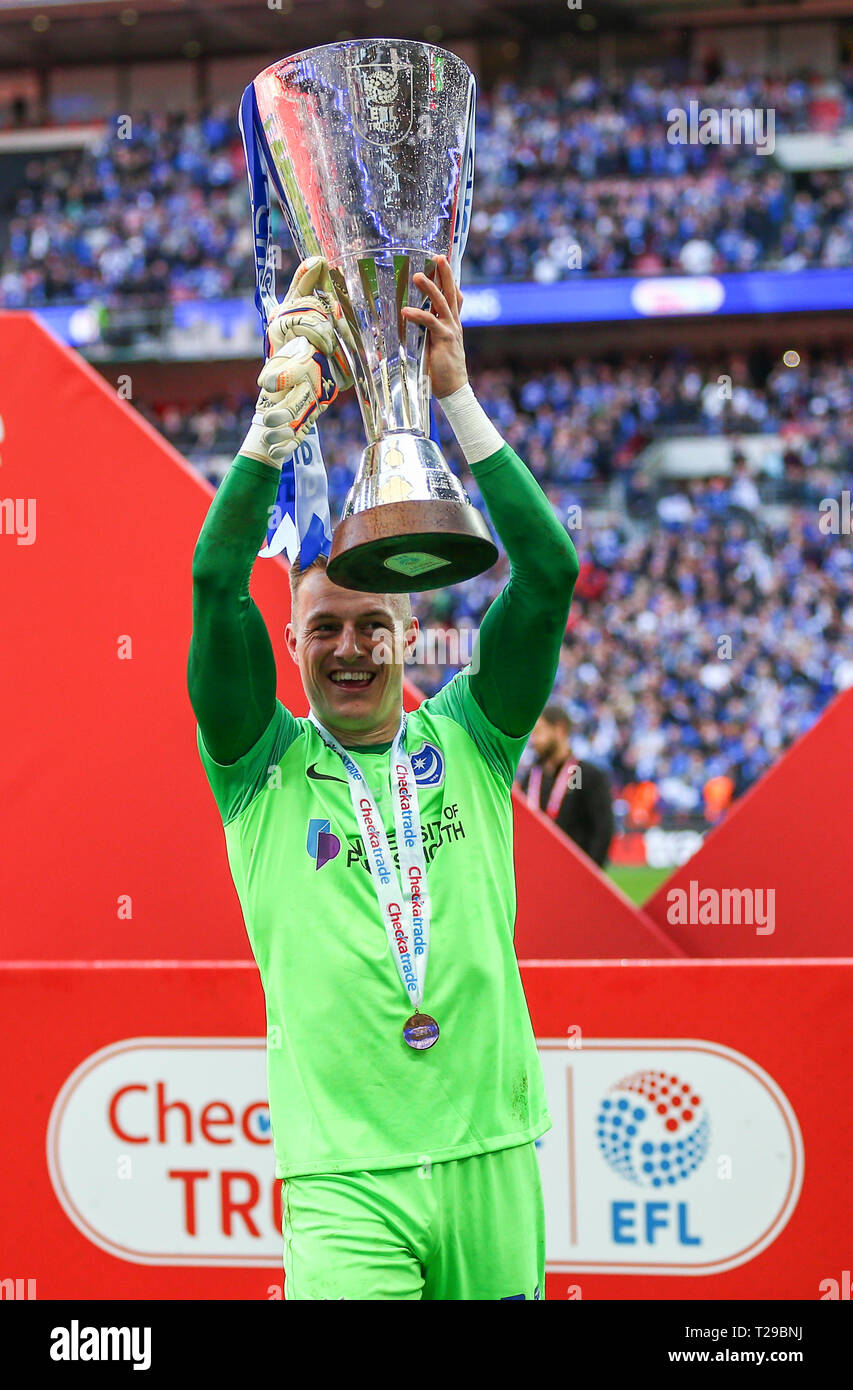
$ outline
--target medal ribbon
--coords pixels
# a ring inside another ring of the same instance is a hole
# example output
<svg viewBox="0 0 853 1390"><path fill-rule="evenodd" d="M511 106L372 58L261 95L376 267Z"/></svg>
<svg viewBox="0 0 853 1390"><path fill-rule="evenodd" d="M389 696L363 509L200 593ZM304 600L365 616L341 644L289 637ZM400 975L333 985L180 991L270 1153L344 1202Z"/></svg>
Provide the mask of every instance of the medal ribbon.
<svg viewBox="0 0 853 1390"><path fill-rule="evenodd" d="M560 770L555 779L545 808L541 807L541 790L543 778L542 767L537 764L532 768L528 782L527 797L528 805L537 810L544 809L550 818L556 819L566 793L571 776L577 766L575 761L568 759Z"/></svg>
<svg viewBox="0 0 853 1390"><path fill-rule="evenodd" d="M351 754L325 729L311 711L308 716L326 745L341 757L346 772L355 816L362 831L368 863L388 940L403 988L417 1013L423 999L430 940L431 912L416 785L411 761L404 747L408 715L403 714L390 754L390 771L398 856L401 878L397 874L383 822L363 772Z"/></svg>

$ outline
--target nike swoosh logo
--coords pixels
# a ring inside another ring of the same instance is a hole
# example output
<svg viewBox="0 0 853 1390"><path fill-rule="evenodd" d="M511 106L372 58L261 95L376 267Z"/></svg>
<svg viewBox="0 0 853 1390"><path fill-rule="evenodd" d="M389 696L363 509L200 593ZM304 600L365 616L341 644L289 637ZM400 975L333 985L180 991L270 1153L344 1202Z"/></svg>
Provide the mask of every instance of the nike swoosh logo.
<svg viewBox="0 0 853 1390"><path fill-rule="evenodd" d="M315 780L330 780L338 782L345 782L345 779L333 776L316 771L316 763L309 766L307 770L308 777Z"/></svg>

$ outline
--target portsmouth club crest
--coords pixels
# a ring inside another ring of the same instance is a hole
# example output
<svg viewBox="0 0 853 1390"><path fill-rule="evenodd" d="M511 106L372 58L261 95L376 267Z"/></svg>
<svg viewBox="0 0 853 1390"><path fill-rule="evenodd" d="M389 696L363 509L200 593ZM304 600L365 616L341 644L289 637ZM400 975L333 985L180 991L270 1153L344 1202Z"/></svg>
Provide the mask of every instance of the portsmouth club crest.
<svg viewBox="0 0 853 1390"><path fill-rule="evenodd" d="M391 62L354 64L348 69L353 122L360 135L371 143L384 146L393 145L405 139L412 130L414 109L412 68L409 63L398 61L396 48L390 48Z"/></svg>
<svg viewBox="0 0 853 1390"><path fill-rule="evenodd" d="M436 746L425 741L419 750L410 754L416 785L420 787L437 787L443 784L445 772L445 761L441 750Z"/></svg>

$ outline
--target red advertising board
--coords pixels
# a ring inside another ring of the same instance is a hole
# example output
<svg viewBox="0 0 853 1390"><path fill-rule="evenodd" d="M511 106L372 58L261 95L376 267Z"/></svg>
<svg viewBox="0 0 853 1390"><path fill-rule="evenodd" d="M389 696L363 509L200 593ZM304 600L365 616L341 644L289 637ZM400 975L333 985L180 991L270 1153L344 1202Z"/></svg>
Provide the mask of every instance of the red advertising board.
<svg viewBox="0 0 853 1390"><path fill-rule="evenodd" d="M851 1017L853 965L850 961L678 962L526 962L522 972L545 1070L553 1127L538 1144L548 1219L548 1297L597 1299L820 1298L843 1282L850 1263L853 1203L847 1168L853 1123L845 1037L826 1021ZM5 1211L0 1278L22 1281L38 1298L265 1299L281 1296L281 1239L265 1097L263 1003L255 967L241 962L17 963L0 967L0 1008L16 1025L16 1041L2 1056L4 1111L0 1156Z"/></svg>

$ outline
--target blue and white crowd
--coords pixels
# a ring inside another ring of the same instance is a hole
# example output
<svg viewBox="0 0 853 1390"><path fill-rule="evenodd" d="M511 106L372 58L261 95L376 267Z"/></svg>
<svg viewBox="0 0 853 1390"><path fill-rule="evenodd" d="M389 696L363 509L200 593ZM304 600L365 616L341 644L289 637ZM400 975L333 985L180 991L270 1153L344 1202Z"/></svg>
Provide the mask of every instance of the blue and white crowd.
<svg viewBox="0 0 853 1390"><path fill-rule="evenodd" d="M773 110L775 136L826 122L825 84L798 79L720 80L706 85L670 82L659 72L601 77L566 70L539 86L504 82L479 96L475 206L466 260L466 280L486 282L502 279L563 280L576 273L686 273L849 265L853 259L853 174L837 170L793 176L746 144L678 144L669 139L671 110L687 110L693 101L712 109ZM31 158L22 182L0 193L0 307L13 308L65 302L154 305L248 293L254 281L244 161L233 110L221 108L178 115L134 115L130 131L115 118L96 149ZM853 77L844 69L833 86L831 122L853 124ZM284 275L296 263L286 233L277 224Z"/></svg>

